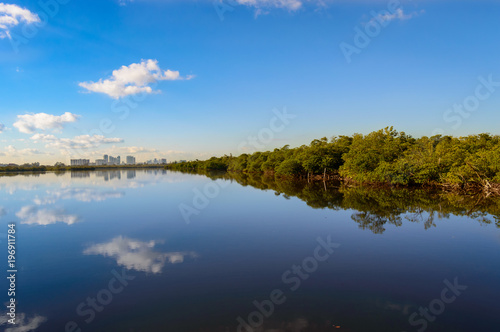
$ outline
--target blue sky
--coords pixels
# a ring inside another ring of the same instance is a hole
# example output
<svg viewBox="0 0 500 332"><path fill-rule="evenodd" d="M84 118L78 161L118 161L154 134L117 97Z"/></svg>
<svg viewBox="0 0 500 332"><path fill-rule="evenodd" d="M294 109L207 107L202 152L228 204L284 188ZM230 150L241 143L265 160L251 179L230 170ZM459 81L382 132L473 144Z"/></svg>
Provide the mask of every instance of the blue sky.
<svg viewBox="0 0 500 332"><path fill-rule="evenodd" d="M128 0L53 0L50 7L42 7L38 0L0 0L0 163L39 161L43 163L68 162L71 157L99 158L103 153L122 156L133 155L140 161L152 158L189 159L273 149L284 145L299 146L316 138L369 132L391 125L414 136L440 133L459 136L483 132L499 134L500 107L500 5L498 1L420 0L407 1L223 0L216 11L213 0ZM273 121L277 114L285 111L292 116L284 123Z"/></svg>

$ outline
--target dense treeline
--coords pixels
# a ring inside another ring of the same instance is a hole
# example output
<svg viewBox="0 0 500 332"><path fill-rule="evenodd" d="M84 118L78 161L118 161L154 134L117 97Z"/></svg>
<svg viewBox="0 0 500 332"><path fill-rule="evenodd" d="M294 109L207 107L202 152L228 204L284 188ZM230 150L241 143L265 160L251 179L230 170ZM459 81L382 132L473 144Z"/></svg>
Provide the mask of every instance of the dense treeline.
<svg viewBox="0 0 500 332"><path fill-rule="evenodd" d="M440 136L414 138L403 132L398 132L390 127L366 135L358 134L337 137L316 139L308 145L292 148L287 145L273 151L244 154L237 157L229 156L213 157L205 161L195 161L169 165L171 169L200 171L209 170L223 170L250 173L272 173L278 176L306 177L320 175L337 176L346 181L361 183L370 183L412 186L440 185L457 189L480 188L490 193L499 193L500 173L500 137L487 134L472 135L464 137Z"/></svg>

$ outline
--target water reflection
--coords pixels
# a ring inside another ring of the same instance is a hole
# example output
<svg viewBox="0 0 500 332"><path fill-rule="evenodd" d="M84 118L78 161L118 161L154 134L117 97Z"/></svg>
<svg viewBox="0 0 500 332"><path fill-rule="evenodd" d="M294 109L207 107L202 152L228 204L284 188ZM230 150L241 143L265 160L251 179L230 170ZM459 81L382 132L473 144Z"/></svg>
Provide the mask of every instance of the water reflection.
<svg viewBox="0 0 500 332"><path fill-rule="evenodd" d="M62 189L50 191L47 191L47 196L43 197L35 197L34 202L38 205L42 205L53 204L60 200L66 200L73 199L82 202L95 202L104 201L111 198L122 198L125 194L124 192L114 191L99 191L95 189L91 188L68 188L66 189Z"/></svg>
<svg viewBox="0 0 500 332"><path fill-rule="evenodd" d="M57 223L58 222L66 223L67 225L71 225L79 221L78 216L66 213L65 209L40 209L36 206L30 205L21 208L15 215L20 219L22 224L39 225L44 225L44 226Z"/></svg>
<svg viewBox="0 0 500 332"><path fill-rule="evenodd" d="M258 174L224 173L206 173L205 175L213 179L223 179L262 190L272 190L276 195L284 198L297 197L314 209L352 210L351 219L358 224L360 229L372 231L377 234L383 234L389 226L399 227L405 222L421 223L425 230L436 226L436 220L449 218L451 216L465 216L484 224L495 224L500 228L500 198L454 194L433 190L399 188L342 187L340 183L326 182L316 182L310 183L306 181L277 179L272 176L266 176ZM144 170L114 170L49 173L41 180L50 179L60 188L52 188L43 193L37 193L33 200L36 205L54 204L60 200L75 200L81 202L98 202L110 199L124 198L125 192L116 190L116 188L134 189L163 182L183 181L177 177L165 176L168 171L161 169L146 169ZM41 225L59 222L70 224L75 222L75 216L68 215L60 210L36 210L32 205L18 212L18 217L23 218L24 222ZM33 178L36 174L22 174L23 176L5 177L6 181L0 185L0 190L12 195L17 191L39 191L43 186ZM43 222L36 222L36 218L46 216L51 216L50 220ZM94 188L98 186L113 187L112 190ZM84 183L85 187L73 187L78 183ZM7 212L0 208L0 217ZM62 181L57 178L66 175Z"/></svg>
<svg viewBox="0 0 500 332"><path fill-rule="evenodd" d="M89 172L79 171L81 172L76 171L72 171L71 174L71 178L86 178L90 177L90 173Z"/></svg>
<svg viewBox="0 0 500 332"><path fill-rule="evenodd" d="M39 315L35 315L31 318L27 318L26 314L22 313L16 314L16 324L14 325L8 323L8 317L6 313L3 313L0 317L0 326L6 328L2 331L9 332L23 332L36 331L43 323L47 321L47 318Z"/></svg>
<svg viewBox="0 0 500 332"><path fill-rule="evenodd" d="M253 332L297 332L308 331L323 331L324 328L329 327L331 331L332 325L328 326L330 324L324 324L324 326L321 326L321 330L320 330L316 324L311 324L307 319L303 318L298 318L291 321L266 321L260 326L256 328L251 328L250 326L244 327L240 330L244 331L248 331L249 327Z"/></svg>
<svg viewBox="0 0 500 332"><path fill-rule="evenodd" d="M155 245L163 243L160 241L151 241L147 242L136 240L121 236L119 236L107 242L93 245L83 251L85 255L101 255L115 259L118 264L130 270L153 273L161 273L164 266L167 263L173 264L182 263L186 257L196 258L197 254L193 252L164 252L154 251Z"/></svg>
<svg viewBox="0 0 500 332"><path fill-rule="evenodd" d="M113 171L95 171L96 177L102 177L105 181L109 181L115 179L121 180L121 172L120 170L117 170Z"/></svg>
<svg viewBox="0 0 500 332"><path fill-rule="evenodd" d="M346 187L336 183L312 182L296 180L277 179L273 176L267 176L258 174L226 173L206 173L207 176L213 179L224 179L236 182L243 186L250 186L262 190L274 190L276 195L281 195L286 199L297 197L313 208L326 208L334 210L355 210L350 218L357 223L361 229L370 230L377 234L381 234L386 230L385 226L390 225L398 227L402 225L404 221L417 222L423 222L424 228L428 229L436 226L435 219L448 218L452 215L469 217L483 224L490 224L495 223L500 229L500 198L480 195L462 195L434 190L399 188Z"/></svg>
<svg viewBox="0 0 500 332"><path fill-rule="evenodd" d="M149 170L141 170L138 174L136 170L114 170L92 171L56 172L43 173L44 177L40 177L40 173L0 174L0 194L8 194L21 202L29 200L34 203L27 206L25 202L12 209L19 211L15 214L21 223L32 225L49 225L57 223L63 223L71 225L83 219L74 214L70 213L61 207L42 208L42 206L49 206L65 200L71 200L84 203L101 202L111 199L119 199L124 198L127 188L132 190L163 182L174 181L165 175L166 171L162 169L153 169ZM6 216L7 210L0 205L0 217ZM74 209L74 205L63 203L63 207ZM25 191L22 196L16 194L20 191Z"/></svg>
<svg viewBox="0 0 500 332"><path fill-rule="evenodd" d="M254 331L267 332L374 331L409 330L408 316L439 295L441 279L458 276L470 285L470 297L462 297L435 322L431 329L441 331L490 331L497 321L493 308L497 297L495 261L499 259L497 230L480 226L477 222L451 217L455 215L472 217L484 224L498 222L498 200L493 198L467 197L434 191L398 189L345 188L333 183L277 180L270 176L210 174L211 179L223 179L235 183L220 189L211 206L200 215L200 222L185 225L178 213L178 204L192 199L192 189L210 182L207 178L161 171L123 170L120 178L104 181L104 172L88 172L89 176L72 177L70 171L62 174L48 173L40 178L21 176L0 178L9 188L36 185L36 191L19 192L14 197L0 191L1 204L9 213L2 221L15 214L19 219L19 233L23 240L23 291L18 300L26 305L25 311L50 318L44 323L32 314L23 317L23 324L8 331L63 331L66 321L83 319L74 312L80 302L95 296L109 284L111 268L135 275L137 279L108 306L91 325L82 327L82 331L176 331L180 332L237 331L237 316L246 318L256 309L252 301L263 301L275 287L280 287L282 273L311 254L316 236L332 233L346 244L342 252L326 263L296 292L286 294L288 300ZM407 228L381 237L373 235L399 226ZM439 218L451 218L447 228L439 222ZM440 225L437 233L423 231ZM59 225L45 227L34 227L55 223Z"/></svg>
<svg viewBox="0 0 500 332"><path fill-rule="evenodd" d="M40 186L33 183L27 182L23 182L19 181L18 183L14 182L0 183L0 191L4 191L10 195L14 195L17 191L31 191L39 189Z"/></svg>
<svg viewBox="0 0 500 332"><path fill-rule="evenodd" d="M412 309L413 305L409 304L405 304L387 301L383 302L379 302L377 306L382 308L383 309L396 311L400 312L404 315L406 316L410 314L410 309Z"/></svg>
<svg viewBox="0 0 500 332"><path fill-rule="evenodd" d="M348 332L352 332L352 330L342 325L339 321L318 319L314 320L301 317L293 319L281 319L283 320L274 319L271 317L264 320L262 324L256 327L241 324L236 327L232 325L227 326L209 327L205 327L201 330L197 330L195 331L214 332L234 332L232 331L241 332L317 332L342 331Z"/></svg>

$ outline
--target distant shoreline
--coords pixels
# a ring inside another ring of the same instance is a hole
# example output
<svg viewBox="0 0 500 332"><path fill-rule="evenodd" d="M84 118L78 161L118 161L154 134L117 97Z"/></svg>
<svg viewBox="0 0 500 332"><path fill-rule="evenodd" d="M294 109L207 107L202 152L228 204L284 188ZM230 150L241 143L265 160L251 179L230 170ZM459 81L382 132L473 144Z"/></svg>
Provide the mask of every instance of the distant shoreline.
<svg viewBox="0 0 500 332"><path fill-rule="evenodd" d="M153 168L151 169L165 168L167 165L101 165L99 166L8 166L0 167L0 173L13 173L36 172L49 172L82 171L109 170L136 169L144 169Z"/></svg>

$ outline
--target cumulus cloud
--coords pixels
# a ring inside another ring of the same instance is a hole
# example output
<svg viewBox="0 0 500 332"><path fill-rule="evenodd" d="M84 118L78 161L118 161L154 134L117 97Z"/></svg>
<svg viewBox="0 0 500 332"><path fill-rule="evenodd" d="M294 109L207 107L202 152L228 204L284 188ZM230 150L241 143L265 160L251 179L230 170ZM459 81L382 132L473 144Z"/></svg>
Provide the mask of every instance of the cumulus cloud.
<svg viewBox="0 0 500 332"><path fill-rule="evenodd" d="M273 9L282 9L287 10L290 12L295 12L303 8L307 4L320 8L326 7L327 3L337 1L335 0L216 0L212 3L216 4L219 3L217 7L222 20L223 11L231 11L233 6L240 5L255 9L255 15L268 14ZM348 1L355 1L353 0L345 0Z"/></svg>
<svg viewBox="0 0 500 332"><path fill-rule="evenodd" d="M424 12L423 10L419 13L415 12L408 14L406 14L402 8L399 8L392 14L388 12L383 14L382 13L378 15L377 19L378 21L389 22L395 20L401 20L401 21L410 19ZM376 19L372 19L372 21L374 20Z"/></svg>
<svg viewBox="0 0 500 332"><path fill-rule="evenodd" d="M42 130L53 130L58 131L62 129L65 124L77 121L80 116L67 112L59 116L52 115L44 113L17 115L18 121L15 122L13 126L18 129L22 133L32 134L36 129Z"/></svg>
<svg viewBox="0 0 500 332"><path fill-rule="evenodd" d="M29 24L33 23L40 22L39 16L26 9L13 4L0 3L0 39L8 38L11 39L10 29L24 22L24 23Z"/></svg>
<svg viewBox="0 0 500 332"><path fill-rule="evenodd" d="M20 150L11 145L10 145L5 148L7 152L6 156L7 155L11 157L20 156L29 156L33 155L42 154L39 150L30 148L20 149Z"/></svg>
<svg viewBox="0 0 500 332"><path fill-rule="evenodd" d="M107 79L101 79L97 82L82 82L78 85L91 92L102 93L116 99L127 96L141 93L150 94L155 92L150 85L158 81L168 80L172 81L179 80L189 80L195 76L181 77L178 71L167 70L163 71L158 65L158 60L149 60L142 60L141 63L134 63L128 66L122 66L119 70L114 70L111 76Z"/></svg>
<svg viewBox="0 0 500 332"><path fill-rule="evenodd" d="M47 143L45 148L54 148L62 150L83 149L88 149L97 147L103 144L121 143L125 141L121 138L107 138L101 135L83 135L77 136L71 139L69 138L58 138L53 135L47 134L43 134L39 133L32 136L31 138L35 143L42 142Z"/></svg>
<svg viewBox="0 0 500 332"><path fill-rule="evenodd" d="M197 257L196 253L192 252L170 252L164 253L153 250L158 242L154 241L144 242L120 236L108 242L91 246L83 252L87 255L101 255L114 258L117 262L117 264L123 266L129 270L133 270L152 273L160 273L166 263L174 264L183 262L186 257Z"/></svg>
<svg viewBox="0 0 500 332"><path fill-rule="evenodd" d="M122 192L114 191L110 191L100 192L94 189L88 188L68 188L64 189L52 191L48 191L46 196L42 198L36 197L34 200L35 204L40 205L53 204L60 200L68 200L73 199L82 202L97 202L104 201L111 198L120 198L126 195Z"/></svg>
<svg viewBox="0 0 500 332"><path fill-rule="evenodd" d="M4 312L0 317L0 326L9 326L3 331L8 332L24 332L35 331L43 323L48 320L47 318L39 315L35 315L35 316L31 318L27 318L25 313L20 313L16 314L16 325L11 325L13 324L8 323L9 316Z"/></svg>
<svg viewBox="0 0 500 332"><path fill-rule="evenodd" d="M235 0L238 4L254 7L258 9L267 8L283 8L291 11L295 11L301 8L304 2L307 2L307 0Z"/></svg>
<svg viewBox="0 0 500 332"><path fill-rule="evenodd" d="M152 153L156 153L160 151L157 149L152 149L144 147L133 146L127 147L116 147L114 146L110 149L116 154L133 154Z"/></svg>
<svg viewBox="0 0 500 332"><path fill-rule="evenodd" d="M223 7L229 6L242 5L255 8L259 10L265 9L278 8L286 9L290 11L295 11L301 8L304 4L308 3L315 4L320 6L324 6L325 2L329 2L334 0L201 0L215 5L218 1ZM118 3L123 6L129 3L135 2L132 0L118 0ZM173 0L157 0L167 2ZM201 1L199 0L190 0L193 1Z"/></svg>
<svg viewBox="0 0 500 332"><path fill-rule="evenodd" d="M60 209L39 209L35 206L23 206L20 211L15 214L20 219L22 224L47 225L54 224L58 222L62 222L71 225L78 221L78 217L74 215L67 214L64 210Z"/></svg>

